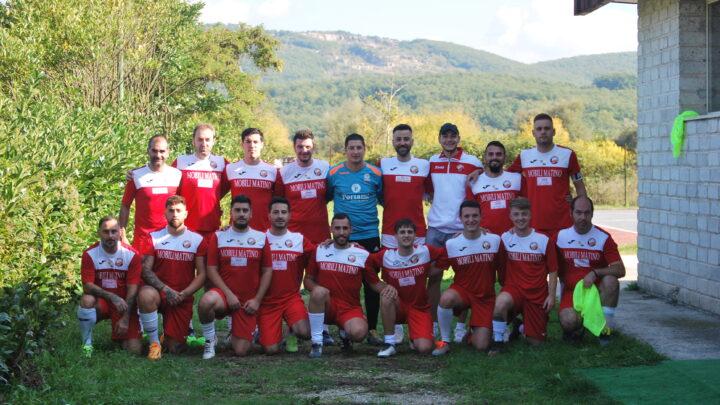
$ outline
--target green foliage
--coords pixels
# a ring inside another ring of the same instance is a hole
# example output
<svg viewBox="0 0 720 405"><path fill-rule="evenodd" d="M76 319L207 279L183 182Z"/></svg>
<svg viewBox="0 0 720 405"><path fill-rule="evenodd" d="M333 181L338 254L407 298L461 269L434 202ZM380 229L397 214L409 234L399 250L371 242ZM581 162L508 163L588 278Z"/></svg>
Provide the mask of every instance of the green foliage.
<svg viewBox="0 0 720 405"><path fill-rule="evenodd" d="M613 74L609 74L600 76L593 80L593 85L599 88L605 88L610 90L614 90L635 88L637 84L637 76L632 74L622 74L617 73Z"/></svg>
<svg viewBox="0 0 720 405"><path fill-rule="evenodd" d="M3 382L29 382L30 357L44 347L43 333L57 322L56 309L76 298L80 291L79 255L94 239L97 218L118 211L126 170L146 163L145 147L148 136L160 132L168 134L174 152L185 153L190 145L190 130L198 121L223 122L220 127L227 150L239 156L239 142L230 136L249 124L262 124L273 130L267 141L271 153L286 154L289 149L286 129L263 103L263 95L255 89L256 77L239 70L239 59L248 58L262 70L281 68L281 63L274 54L277 42L258 27L241 26L236 32L220 27L207 28L197 21L202 5L176 0L104 2L17 0L0 3L0 141L4 146L0 153L0 210L4 215L0 227L0 326L3 331L0 354L0 377Z"/></svg>

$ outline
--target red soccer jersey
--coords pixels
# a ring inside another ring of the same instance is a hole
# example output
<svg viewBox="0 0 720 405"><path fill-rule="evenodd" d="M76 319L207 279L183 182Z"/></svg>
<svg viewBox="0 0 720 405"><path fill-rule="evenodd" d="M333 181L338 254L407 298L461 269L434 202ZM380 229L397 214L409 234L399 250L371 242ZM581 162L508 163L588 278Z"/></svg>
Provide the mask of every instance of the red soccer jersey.
<svg viewBox="0 0 720 405"><path fill-rule="evenodd" d="M547 274L558 271L556 248L549 237L534 230L527 236L519 237L512 230L505 232L502 236L502 248L506 251L505 270L505 285L512 285L519 288L525 292L528 299L537 303L542 303L548 295L547 282Z"/></svg>
<svg viewBox="0 0 720 405"><path fill-rule="evenodd" d="M300 232L314 244L322 242L329 238L326 192L327 188L326 180L329 169L328 162L314 158L312 164L308 167L301 167L295 162L289 163L280 170L280 180L278 184L278 194L286 197L292 206L291 217L288 229L294 232Z"/></svg>
<svg viewBox="0 0 720 405"><path fill-rule="evenodd" d="M533 227L540 230L553 231L566 228L572 224L571 210L566 198L570 191L569 186L569 178L581 179L580 168L576 155L571 149L555 145L551 151L544 153L539 152L536 147L522 151L507 170L514 172L521 172L525 179L526 194L531 202L531 223Z"/></svg>
<svg viewBox="0 0 720 405"><path fill-rule="evenodd" d="M426 245L415 246L413 253L409 256L401 256L396 249L386 249L370 255L370 267L375 268L382 267L382 277L385 282L395 288L401 301L405 304L424 311L430 308L427 295L427 281L432 263L439 260L439 265L447 260L444 249Z"/></svg>
<svg viewBox="0 0 720 405"><path fill-rule="evenodd" d="M263 300L264 304L275 304L280 303L295 294L299 294L300 287L309 254L314 249L314 245L300 233L288 231L283 236L276 236L266 231L267 243L263 255L263 267L272 267L273 271L272 281Z"/></svg>
<svg viewBox="0 0 720 405"><path fill-rule="evenodd" d="M182 178L178 194L185 198L188 212L188 216L185 222L186 226L192 230L202 232L210 232L219 229L222 212L220 208L220 201L227 191L229 187L225 178L225 168L227 161L222 157L211 155L206 159L200 160L194 154L180 156L171 165L182 171Z"/></svg>
<svg viewBox="0 0 720 405"><path fill-rule="evenodd" d="M481 221L480 225L494 233L499 235L510 229L513 226L509 216L509 208L510 201L520 195L522 186L522 176L518 173L514 173L505 171L499 176L494 178L487 176L487 173L482 173L472 186L471 190L474 197L481 207Z"/></svg>
<svg viewBox="0 0 720 405"><path fill-rule="evenodd" d="M356 247L351 247L344 249L337 249L333 244L327 247L318 246L316 250L310 257L307 271L313 278L316 283L328 289L333 300L341 300L353 306L360 306L360 299L359 295L363 278L370 284L374 285L380 281L374 270L366 266L370 254L366 250Z"/></svg>
<svg viewBox="0 0 720 405"><path fill-rule="evenodd" d="M136 250L129 245L119 242L117 251L112 254L107 253L99 242L94 244L83 252L81 262L81 274L83 283L93 283L105 290L113 293L124 299L127 294L127 285L139 285L141 278L141 257Z"/></svg>
<svg viewBox="0 0 720 405"><path fill-rule="evenodd" d="M275 192L275 187L276 181L279 177L278 169L274 166L266 162L262 161L256 165L248 165L242 160L226 165L226 176L229 182L232 197L243 194L250 198L252 206L252 217L249 225L254 229L264 231L268 229L270 225L268 215L269 211L268 206Z"/></svg>
<svg viewBox="0 0 720 405"><path fill-rule="evenodd" d="M266 242L265 233L250 229L240 234L231 228L224 231L217 231L213 233L208 242L207 266L217 266L219 275L227 286L240 300L245 301L254 298L257 293L261 274L262 255Z"/></svg>
<svg viewBox="0 0 720 405"><path fill-rule="evenodd" d="M594 226L585 234L579 234L572 225L571 227L559 231L556 244L560 254L559 261L559 276L566 287L573 289L576 283L581 280L592 270L606 267L610 264L622 260L616 244L608 233L600 228Z"/></svg>
<svg viewBox="0 0 720 405"><path fill-rule="evenodd" d="M171 235L166 228L150 233L152 241L146 248L144 255L155 256L153 270L161 281L174 290L179 292L185 289L195 278L195 257L206 257L207 250L206 243L201 235L187 229L181 234L177 236Z"/></svg>
<svg viewBox="0 0 720 405"><path fill-rule="evenodd" d="M164 214L166 201L168 197L175 195L181 181L182 173L174 167L166 166L162 171L154 172L147 165L132 171L132 180L127 182L122 200L122 205L129 208L134 200L136 205L135 216L135 233L149 233L162 227L167 224Z"/></svg>
<svg viewBox="0 0 720 405"><path fill-rule="evenodd" d="M504 253L501 242L500 236L493 234L485 234L476 239L467 239L463 234L451 239L446 242L447 262L441 262L438 267L444 268L452 266L455 275L453 283L480 298L495 297L495 287L496 275L501 269Z"/></svg>
<svg viewBox="0 0 720 405"><path fill-rule="evenodd" d="M383 245L389 247L397 247L394 228L395 222L403 218L410 218L416 226L416 237L422 237L426 236L426 225L423 210L423 198L429 183L430 163L426 160L413 157L407 162L400 162L396 156L381 159L379 166L382 172L383 190L383 212L382 235Z"/></svg>

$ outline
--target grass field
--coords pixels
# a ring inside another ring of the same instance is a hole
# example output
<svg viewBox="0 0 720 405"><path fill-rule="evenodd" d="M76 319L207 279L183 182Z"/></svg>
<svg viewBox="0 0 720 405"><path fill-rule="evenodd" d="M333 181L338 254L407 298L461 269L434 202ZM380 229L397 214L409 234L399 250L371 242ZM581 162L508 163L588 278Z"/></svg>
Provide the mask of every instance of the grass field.
<svg viewBox="0 0 720 405"><path fill-rule="evenodd" d="M364 344L355 345L355 352L347 356L334 347L327 348L321 360L308 359L309 343L303 343L299 353L270 357L257 353L243 359L234 357L226 350L220 351L215 359L206 362L201 359L201 348L195 348L182 355L165 355L158 363L124 353L111 343L109 323L103 322L95 327L95 352L91 360L80 357L79 333L73 307L67 309L64 319L64 327L53 331L54 350L38 356L38 367L45 383L36 390L17 386L5 400L11 403L76 404L193 403L334 403L338 402L469 403L489 402L560 403L613 403L580 371L596 367L625 367L655 364L664 359L647 345L619 334L607 347L601 347L593 337L586 337L582 345L574 346L561 342L557 315L553 313L549 327L549 340L543 347L533 348L520 341L513 343L507 353L491 358L464 345L454 345L451 354L442 358L415 355L404 343L397 357L379 360L375 355L378 349ZM217 329L224 330L224 323L220 321Z"/></svg>

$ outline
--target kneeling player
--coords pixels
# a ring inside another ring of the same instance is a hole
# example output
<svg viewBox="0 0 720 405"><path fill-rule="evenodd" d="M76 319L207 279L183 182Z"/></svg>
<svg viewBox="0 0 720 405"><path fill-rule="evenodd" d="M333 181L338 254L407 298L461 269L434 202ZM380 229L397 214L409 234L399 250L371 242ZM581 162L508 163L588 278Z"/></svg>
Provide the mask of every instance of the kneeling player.
<svg viewBox="0 0 720 405"><path fill-rule="evenodd" d="M495 288L496 274L500 267L502 252L500 236L493 234L483 234L480 228L481 212L479 202L472 200L465 200L460 207L460 218L464 228L462 234L445 242L448 260L455 273L453 284L442 294L438 309L438 316L442 340L437 343L432 355L443 355L450 351L449 344L453 311L457 314L471 308L470 325L472 329L472 345L479 350L486 350L490 342L495 296ZM446 263L440 267L447 267Z"/></svg>
<svg viewBox="0 0 720 405"><path fill-rule="evenodd" d="M226 230L217 231L209 238L208 247L207 277L215 287L207 291L202 297L198 306L198 314L202 325L203 335L206 339L203 359L209 359L215 356L215 319L220 319L231 315L231 344L236 355L245 356L251 347L252 335L257 326L256 314L271 280L273 270L269 267L261 268L262 254L266 244L266 237L264 233L250 228L249 223L252 215L250 198L239 194L231 200L231 213L232 226Z"/></svg>
<svg viewBox="0 0 720 405"><path fill-rule="evenodd" d="M284 320L291 329L291 333L286 340L286 351L293 352L298 351L296 337L308 339L310 332L307 310L299 292L307 257L315 247L300 233L292 232L287 229L290 217L290 205L287 199L280 197L273 197L269 205L270 229L266 232L267 244L263 254L263 267L272 267L271 281L266 294L261 304L257 317L260 336L259 340L264 349L266 354L275 354L279 352L279 346L282 339L282 321Z"/></svg>
<svg viewBox="0 0 720 405"><path fill-rule="evenodd" d="M382 279L397 290L397 298L390 294L384 294L381 298L381 309L384 330L388 333L384 337L385 347L378 353L378 357L390 357L396 353L394 328L395 324L407 323L412 344L417 351L424 354L430 353L434 347L432 321L428 299L427 286L428 276L442 274L442 269L435 266L435 262L446 260L444 249L426 245L414 246L416 225L408 218L396 221L395 228L398 249L389 249L370 255L370 265L376 268L382 267Z"/></svg>
<svg viewBox="0 0 720 405"><path fill-rule="evenodd" d="M116 217L106 216L99 221L98 232L100 241L87 249L82 255L81 270L83 285L83 293L78 310L78 317L83 340L83 351L86 358L92 355L92 329L97 321L110 318L112 325L112 340L121 341L124 348L133 353L140 354L141 346L138 317L135 304L141 270L141 260L139 254L129 245L120 242L120 229Z"/></svg>
<svg viewBox="0 0 720 405"><path fill-rule="evenodd" d="M193 314L193 294L203 285L205 278L205 266L206 244L201 235L186 228L184 221L187 216L187 212L184 198L180 196L172 196L167 199L165 206L165 214L168 224L166 228L150 233L151 241L144 249L142 276L146 284L141 288L138 300L143 328L150 341L148 359L157 360L161 358L162 347L158 334L158 310L163 314L164 343L171 352L175 352L185 343L188 332L188 326Z"/></svg>
<svg viewBox="0 0 720 405"><path fill-rule="evenodd" d="M586 288L594 284L598 287L602 307L608 326L601 336L601 343L608 337L613 324L614 311L619 299L619 279L625 275L625 269L616 244L608 233L592 224L593 203L587 196L577 196L571 203L574 226L559 231L557 245L560 254L558 258L561 278L564 287L559 308L559 318L566 340L579 340L584 332L582 319L573 306L573 293L577 282L583 282Z"/></svg>
<svg viewBox="0 0 720 405"><path fill-rule="evenodd" d="M545 339L548 316L554 305L557 282L557 258L555 246L549 237L535 231L530 225L531 214L529 200L523 197L517 197L510 202L510 217L514 227L502 235L502 249L506 251L504 283L502 289L496 300L493 318L493 347L490 354L494 354L502 349L507 322L511 314L522 312L526 339L533 345L542 343Z"/></svg>
<svg viewBox="0 0 720 405"><path fill-rule="evenodd" d="M330 228L334 244L327 246L319 246L311 257L305 279L305 286L311 293L308 305L311 331L312 347L310 357L315 358L321 357L323 344L323 323L334 323L339 326L343 350L350 350L352 342L361 342L368 334L368 324L361 307L359 296L363 278L370 287L381 295L397 295L394 289L379 280L374 270L366 265L369 254L364 248L350 246L349 241L351 226L350 219L345 213L334 214Z"/></svg>

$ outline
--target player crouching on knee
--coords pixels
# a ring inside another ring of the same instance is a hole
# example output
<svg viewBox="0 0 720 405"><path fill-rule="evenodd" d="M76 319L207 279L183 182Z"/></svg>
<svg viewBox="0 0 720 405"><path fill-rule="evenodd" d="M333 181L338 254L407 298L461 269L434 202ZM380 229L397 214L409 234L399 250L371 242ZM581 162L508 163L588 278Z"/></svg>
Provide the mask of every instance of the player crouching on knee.
<svg viewBox="0 0 720 405"><path fill-rule="evenodd" d="M138 355L141 351L140 328L136 305L137 293L141 270L141 258L138 252L129 245L121 242L120 229L117 218L107 215L100 220L97 233L100 240L83 252L81 263L81 270L83 286L83 293L77 313L83 341L83 355L90 358L93 350L92 341L92 330L97 321L104 319L111 319L113 341L120 341L125 349Z"/></svg>
<svg viewBox="0 0 720 405"><path fill-rule="evenodd" d="M559 259L560 277L564 285L559 308L559 316L565 340L578 341L582 339L584 329L582 316L574 309L573 294L577 284L582 282L585 289L595 285L599 291L600 301L605 318L607 327L601 331L601 343L606 342L614 325L614 314L619 298L619 279L625 276L625 269L616 245L610 234L593 224L593 204L591 199L585 196L579 196L573 199L571 207L574 225L560 231L557 240Z"/></svg>
<svg viewBox="0 0 720 405"><path fill-rule="evenodd" d="M510 202L510 217L514 228L502 234L502 248L505 252L505 263L503 287L496 299L493 317L493 346L488 354L495 354L502 350L507 323L511 313L521 313L523 317L525 333L528 342L534 345L542 343L546 336L548 314L554 306L557 281L557 258L556 249L549 237L534 230L530 225L531 213L529 200L523 197L517 197Z"/></svg>
<svg viewBox="0 0 720 405"><path fill-rule="evenodd" d="M396 324L407 323L411 342L415 349L421 354L428 354L434 349L432 322L427 291L428 276L442 274L443 268L437 264L447 260L444 249L426 245L414 246L416 225L409 218L396 221L395 230L399 248L385 250L370 255L371 266L382 269L382 279L396 290L397 294L384 293L390 289L384 290L380 302L383 325L385 332L384 340L385 346L377 355L382 358L389 357L396 353L394 328Z"/></svg>
<svg viewBox="0 0 720 405"><path fill-rule="evenodd" d="M257 325L256 314L270 284L272 276L272 267L262 266L263 254L266 244L265 233L252 229L249 225L252 215L251 200L243 194L232 198L230 212L232 224L230 228L215 232L208 241L207 276L215 287L207 291L202 297L198 306L198 312L205 340L203 359L209 359L215 356L216 337L215 330L215 319L222 319L229 315L232 319L230 331L232 348L237 356L245 356L252 346L253 334Z"/></svg>
<svg viewBox="0 0 720 405"><path fill-rule="evenodd" d="M350 350L353 342L361 342L368 334L368 325L360 304L360 290L364 279L371 288L383 296L392 293L394 289L379 280L373 268L367 264L370 253L361 247L352 246L348 241L352 230L350 218L345 214L337 212L332 219L330 228L334 243L326 246L320 245L311 256L304 281L305 287L311 292L308 306L312 345L310 358L321 358L323 345L323 325L333 323L339 327L343 350Z"/></svg>
<svg viewBox="0 0 720 405"><path fill-rule="evenodd" d="M452 266L455 276L452 284L441 296L438 311L438 319L440 326L441 338L432 354L438 356L449 352L450 335L453 312L458 314L467 309L471 310L470 325L472 329L471 343L478 350L485 350L489 347L495 299L495 289L496 275L500 268L503 253L500 236L489 233L483 233L480 227L481 215L480 203L473 200L466 200L460 206L460 218L463 225L463 234L449 240L445 243L449 263L443 263L441 267Z"/></svg>

